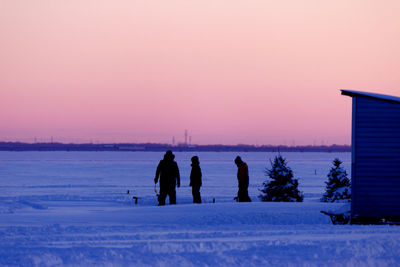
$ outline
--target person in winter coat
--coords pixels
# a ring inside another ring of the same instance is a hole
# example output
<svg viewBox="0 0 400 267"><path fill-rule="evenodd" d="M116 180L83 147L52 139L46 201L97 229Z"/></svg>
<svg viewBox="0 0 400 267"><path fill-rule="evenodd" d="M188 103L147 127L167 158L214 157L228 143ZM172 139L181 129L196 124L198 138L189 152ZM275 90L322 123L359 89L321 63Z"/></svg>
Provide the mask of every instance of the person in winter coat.
<svg viewBox="0 0 400 267"><path fill-rule="evenodd" d="M234 161L238 168L237 176L238 182L238 186L239 190L238 191L237 200L240 202L251 202L251 200L248 194L249 179L248 168L247 164L244 162L242 160L239 156L237 156Z"/></svg>
<svg viewBox="0 0 400 267"><path fill-rule="evenodd" d="M193 203L201 203L200 187L202 186L202 174L200 166L199 159L196 155L191 158L192 165L191 163L192 168L190 176L190 182L189 186L191 186L192 187Z"/></svg>
<svg viewBox="0 0 400 267"><path fill-rule="evenodd" d="M165 154L163 160L160 161L157 168L154 180L155 184L160 180L160 193L158 197L159 206L165 205L165 201L168 194L169 198L169 204L176 204L176 193L175 189L177 184L178 189L180 186L180 178L179 169L177 164L174 160L175 157L170 149Z"/></svg>

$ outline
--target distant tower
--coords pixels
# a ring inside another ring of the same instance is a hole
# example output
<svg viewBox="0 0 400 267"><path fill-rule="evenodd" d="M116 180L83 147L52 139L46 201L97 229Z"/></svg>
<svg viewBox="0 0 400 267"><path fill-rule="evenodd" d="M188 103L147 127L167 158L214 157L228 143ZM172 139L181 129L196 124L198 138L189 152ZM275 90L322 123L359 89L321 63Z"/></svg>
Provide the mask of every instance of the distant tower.
<svg viewBox="0 0 400 267"><path fill-rule="evenodd" d="M189 144L188 143L187 141L188 135L188 131L189 130L185 129L185 145Z"/></svg>
<svg viewBox="0 0 400 267"><path fill-rule="evenodd" d="M189 145L191 145L192 141L192 136L189 136Z"/></svg>
<svg viewBox="0 0 400 267"><path fill-rule="evenodd" d="M173 135L172 142L172 146L175 146L175 137Z"/></svg>

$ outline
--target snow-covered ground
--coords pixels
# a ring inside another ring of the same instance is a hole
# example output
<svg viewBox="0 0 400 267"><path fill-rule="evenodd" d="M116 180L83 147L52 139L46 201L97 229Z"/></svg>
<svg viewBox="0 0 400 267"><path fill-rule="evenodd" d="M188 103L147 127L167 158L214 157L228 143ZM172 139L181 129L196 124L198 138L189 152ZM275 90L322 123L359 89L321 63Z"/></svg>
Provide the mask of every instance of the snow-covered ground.
<svg viewBox="0 0 400 267"><path fill-rule="evenodd" d="M327 174L335 157L339 157L344 163L344 168L350 173L350 153L284 153L305 196L304 203L262 203L257 199L258 189L265 179L263 171L275 154L271 153L239 153L250 167L250 189L251 203L235 203L232 199L237 190L236 169L233 160L238 153L175 153L182 174L182 187L177 190L177 206L156 207L153 179L156 166L164 153L148 152L125 152L0 152L0 266L222 266L400 266L400 226L362 226L352 225L338 226L332 225L328 217L320 213L321 210L333 210L342 208L343 204L328 204L317 201L323 193ZM191 204L191 192L189 187L190 157L195 154L199 156L204 176L202 194L205 203L200 205ZM136 206L131 199L132 195L140 197Z"/></svg>

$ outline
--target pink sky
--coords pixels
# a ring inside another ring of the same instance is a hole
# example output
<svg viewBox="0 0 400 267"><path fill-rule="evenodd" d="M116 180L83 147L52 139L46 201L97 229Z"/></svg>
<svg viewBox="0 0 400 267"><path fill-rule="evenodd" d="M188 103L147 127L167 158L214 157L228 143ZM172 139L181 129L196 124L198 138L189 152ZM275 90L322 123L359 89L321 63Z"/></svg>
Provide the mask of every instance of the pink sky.
<svg viewBox="0 0 400 267"><path fill-rule="evenodd" d="M193 143L202 144L308 144L350 144L351 127L351 98L339 95L342 88L395 95L400 96L400 0L370 1L366 0L312 1L285 0L281 1L183 0L156 1L150 0L137 1L127 0L110 1L92 0L0 0L0 140L13 141L49 141L51 136L58 142L154 142L171 143L173 135L178 143L184 141L184 130L188 129Z"/></svg>

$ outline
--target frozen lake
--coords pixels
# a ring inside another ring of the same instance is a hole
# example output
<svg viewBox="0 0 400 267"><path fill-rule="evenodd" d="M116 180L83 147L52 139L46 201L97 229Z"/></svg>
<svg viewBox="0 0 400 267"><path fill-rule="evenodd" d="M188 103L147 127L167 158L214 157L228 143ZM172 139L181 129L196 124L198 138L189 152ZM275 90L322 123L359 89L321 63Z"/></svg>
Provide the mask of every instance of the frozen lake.
<svg viewBox="0 0 400 267"><path fill-rule="evenodd" d="M158 162L163 156L164 152L0 152L0 197L17 197L45 201L76 200L119 202L125 199L127 190L142 198L138 205L156 205L153 179ZM181 188L177 190L177 204L191 203L191 189L188 185L190 172L190 158L194 155L199 156L203 175L203 186L201 190L202 196L205 202L211 202L214 197L219 202L231 201L237 192L236 167L233 161L238 154L248 164L250 179L249 194L253 201L258 201L258 190L266 178L264 172L266 168L270 168L269 159L273 160L277 153L254 152L248 153L216 152L174 152L181 174ZM350 153L283 153L294 173L295 178L299 180L300 190L304 192L306 201L317 201L324 191L328 173L332 165L333 159L337 157L343 161L343 166L350 176Z"/></svg>
<svg viewBox="0 0 400 267"><path fill-rule="evenodd" d="M306 199L301 203L286 203L260 202L257 197L259 189L265 179L264 169L268 167L276 153L239 153L249 166L250 176L249 193L253 203L237 203L232 200L237 192L236 167L233 161L238 153L216 153L211 152L193 153L175 153L181 173L181 188L177 190L177 205L158 207L153 182L156 166L165 153L159 152L0 152L0 266L214 266L400 266L400 227L385 225L332 225L328 217L320 213L321 210L335 210L343 208L344 203L320 203L319 199L324 191L328 173L336 156L343 161L345 170L350 174L350 153L283 153L299 182ZM189 186L190 158L195 154L199 156L204 177L202 191L204 205L192 204L191 190ZM125 194L128 189L141 198L136 206L132 201L132 195ZM211 203L214 197L217 203Z"/></svg>

